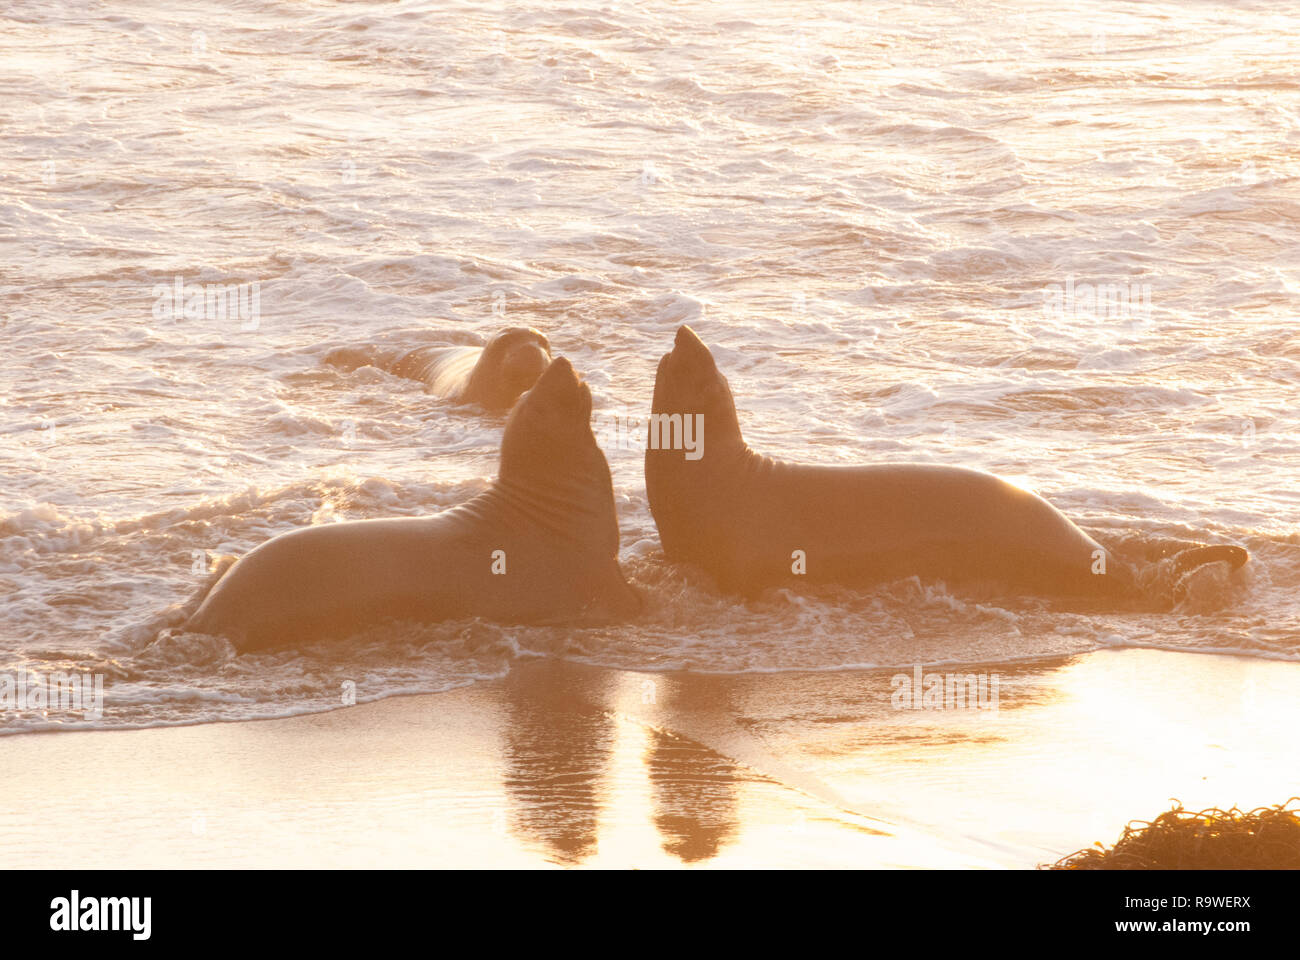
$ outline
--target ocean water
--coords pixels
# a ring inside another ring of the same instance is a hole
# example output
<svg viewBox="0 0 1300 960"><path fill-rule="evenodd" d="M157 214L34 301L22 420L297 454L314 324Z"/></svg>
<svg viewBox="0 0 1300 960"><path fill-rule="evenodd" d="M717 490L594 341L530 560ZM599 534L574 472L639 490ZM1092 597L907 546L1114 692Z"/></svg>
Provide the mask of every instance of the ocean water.
<svg viewBox="0 0 1300 960"><path fill-rule="evenodd" d="M0 673L86 671L106 677L102 718L32 710L5 713L0 731L133 726L279 716L501 677L523 658L559 657L632 669L749 672L1016 661L1125 645L1300 660L1300 5L1292 3L982 3L424 2L137 2L9 0L0 14L0 519ZM477 344L506 322L536 325L587 378L616 489L625 573L649 601L642 621L590 629L519 629L469 622L378 629L348 642L240 656L218 639L165 634L216 561L304 523L432 513L474 496L492 476L503 421L427 396L418 385L368 368L345 374L321 364L329 349L365 342ZM774 593L748 604L720 596L664 562L647 502L634 421L648 412L655 365L684 321L700 332L733 384L747 441L766 454L826 463L917 461L982 467L1040 492L1102 541L1179 539L1242 543L1253 559L1237 577L1207 568L1170 613L1079 613L1036 600L983 600L910 579L865 592ZM177 282L229 286L239 311L173 316L166 300Z"/></svg>

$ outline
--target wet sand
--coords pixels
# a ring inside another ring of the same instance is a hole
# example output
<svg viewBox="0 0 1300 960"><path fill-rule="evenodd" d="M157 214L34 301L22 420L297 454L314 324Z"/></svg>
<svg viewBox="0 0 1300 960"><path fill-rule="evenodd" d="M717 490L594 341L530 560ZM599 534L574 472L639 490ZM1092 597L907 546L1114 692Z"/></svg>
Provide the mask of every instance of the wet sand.
<svg viewBox="0 0 1300 960"><path fill-rule="evenodd" d="M1271 804L1300 793L1300 760L1291 741L1300 724L1300 663L1127 649L985 670L999 673L998 710L896 710L891 704L893 670L761 675L639 674L546 660L518 663L509 678L443 694L390 699L293 719L123 731L25 734L1 738L0 829L12 866L33 867L675 867L1032 867L1099 840L1112 842L1127 819L1156 815L1176 796L1190 807Z"/></svg>

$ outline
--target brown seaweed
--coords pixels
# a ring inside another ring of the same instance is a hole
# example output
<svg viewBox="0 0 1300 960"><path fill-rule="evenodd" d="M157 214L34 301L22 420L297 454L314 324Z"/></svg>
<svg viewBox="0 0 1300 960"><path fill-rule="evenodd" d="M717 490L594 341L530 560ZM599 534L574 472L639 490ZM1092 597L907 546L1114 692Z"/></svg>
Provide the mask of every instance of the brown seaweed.
<svg viewBox="0 0 1300 960"><path fill-rule="evenodd" d="M1150 821L1131 820L1113 847L1107 848L1099 842L1040 868L1065 870L1166 869L1300 869L1300 797L1293 797L1284 803L1244 812L1236 807L1226 810L1215 807L1196 812L1185 810L1180 801L1174 800L1174 807Z"/></svg>

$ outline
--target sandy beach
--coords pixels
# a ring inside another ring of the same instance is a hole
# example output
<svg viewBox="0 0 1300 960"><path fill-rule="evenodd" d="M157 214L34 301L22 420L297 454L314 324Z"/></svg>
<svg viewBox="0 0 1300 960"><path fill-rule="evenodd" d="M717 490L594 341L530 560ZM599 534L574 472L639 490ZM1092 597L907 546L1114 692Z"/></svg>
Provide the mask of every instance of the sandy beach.
<svg viewBox="0 0 1300 960"><path fill-rule="evenodd" d="M122 731L13 735L0 740L6 767L0 823L12 866L54 868L167 867L920 867L1030 868L1100 839L1111 843L1129 818L1154 816L1175 796L1189 806L1276 803L1300 791L1300 762L1288 738L1300 722L1300 664L1128 649L988 670L999 675L998 710L895 710L890 701L893 670L737 676L633 673L546 659L522 663L502 680L442 694L395 698L292 719Z"/></svg>

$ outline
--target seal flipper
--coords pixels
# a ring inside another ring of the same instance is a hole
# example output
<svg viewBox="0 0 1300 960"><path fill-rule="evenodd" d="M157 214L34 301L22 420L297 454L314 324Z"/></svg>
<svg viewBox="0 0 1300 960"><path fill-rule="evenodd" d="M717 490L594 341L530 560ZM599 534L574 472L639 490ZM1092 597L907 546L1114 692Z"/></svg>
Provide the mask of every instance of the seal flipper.
<svg viewBox="0 0 1300 960"><path fill-rule="evenodd" d="M1181 551L1171 558L1175 573L1180 577L1191 570L1209 563L1218 562L1227 562L1231 570L1239 569L1249 560L1249 554L1245 549L1234 545L1209 545L1195 547Z"/></svg>
<svg viewBox="0 0 1300 960"><path fill-rule="evenodd" d="M601 624L621 622L639 617L646 611L646 601L641 592L623 579L621 571L615 570L615 576L603 591L584 608L580 619L585 624Z"/></svg>
<svg viewBox="0 0 1300 960"><path fill-rule="evenodd" d="M1194 573L1209 564L1223 562L1228 564L1230 572L1240 568L1249 560L1249 555L1245 549L1234 545L1212 545L1195 547L1181 551L1170 558L1174 579L1173 596L1175 603L1182 603L1188 598Z"/></svg>

